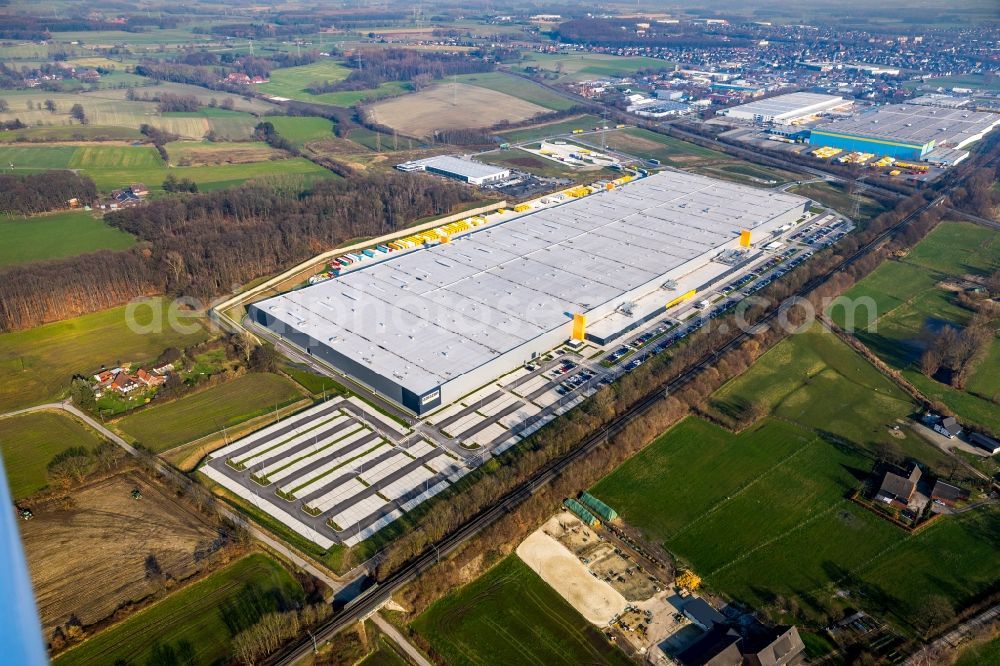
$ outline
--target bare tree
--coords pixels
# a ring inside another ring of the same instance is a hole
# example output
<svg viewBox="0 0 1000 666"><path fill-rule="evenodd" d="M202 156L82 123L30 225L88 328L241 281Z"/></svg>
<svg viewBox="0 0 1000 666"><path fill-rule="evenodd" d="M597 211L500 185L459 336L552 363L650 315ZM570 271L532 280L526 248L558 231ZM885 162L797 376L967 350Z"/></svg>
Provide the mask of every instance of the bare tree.
<svg viewBox="0 0 1000 666"><path fill-rule="evenodd" d="M170 250L165 253L164 260L171 271L173 280L172 283L175 287L179 286L185 267L184 257L181 253L175 250Z"/></svg>
<svg viewBox="0 0 1000 666"><path fill-rule="evenodd" d="M253 335L246 331L241 331L232 337L233 346L248 365L255 349L257 345L256 341Z"/></svg>

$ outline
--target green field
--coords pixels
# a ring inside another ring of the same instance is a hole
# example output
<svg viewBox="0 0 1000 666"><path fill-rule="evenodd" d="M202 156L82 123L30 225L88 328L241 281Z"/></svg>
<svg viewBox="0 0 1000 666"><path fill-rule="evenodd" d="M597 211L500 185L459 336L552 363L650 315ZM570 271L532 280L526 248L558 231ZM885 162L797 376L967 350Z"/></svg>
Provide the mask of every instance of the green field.
<svg viewBox="0 0 1000 666"><path fill-rule="evenodd" d="M966 74L947 77L929 78L925 81L913 80L907 81L903 83L904 87L914 89L924 85L936 88L939 87L950 88L954 87L980 89L987 91L997 92L1000 91L1000 78L993 76L991 81L987 81L986 76L982 74Z"/></svg>
<svg viewBox="0 0 1000 666"><path fill-rule="evenodd" d="M727 155L674 138L640 128L606 131L606 141L609 148L646 160L655 159L666 165L678 167L691 166L703 163L708 160L728 160ZM600 145L599 137L590 137L587 141Z"/></svg>
<svg viewBox="0 0 1000 666"><path fill-rule="evenodd" d="M86 132L86 127L116 127L137 130L145 123L189 139L201 139L210 129L226 139L247 139L257 121L253 114L264 114L277 108L274 104L257 98L246 99L240 96L183 84L163 83L152 88L148 86L138 87L139 95L150 92L188 95L196 97L206 108L194 113L160 113L157 102L126 99L126 89L111 89L80 93L33 90L3 91L2 96L9 104L10 109L0 114L0 121L19 119L28 126L28 130L55 128ZM77 102L83 106L89 125L82 126L68 114L71 108ZM217 104L228 99L233 105L233 111L207 107L214 98ZM50 112L43 108L44 100L52 100L56 105L56 112ZM22 131L8 133L16 135Z"/></svg>
<svg viewBox="0 0 1000 666"><path fill-rule="evenodd" d="M224 140L245 140L251 137L254 127L260 122L260 118L243 111L228 110L215 107L204 107L194 112L164 112L150 123L189 138L200 138L210 130Z"/></svg>
<svg viewBox="0 0 1000 666"><path fill-rule="evenodd" d="M52 400L67 393L73 375L94 373L102 364L112 367L120 362L144 363L154 359L166 348L172 346L182 348L204 341L209 337L200 317L182 319L185 325L195 325L195 331L188 333L176 331L169 325L169 302L164 299L150 299L151 308L144 306L135 309L135 322L141 326L136 330L130 329L127 319L128 307L124 306L61 321L27 330L0 334L0 413ZM158 319L162 326L153 325Z"/></svg>
<svg viewBox="0 0 1000 666"><path fill-rule="evenodd" d="M47 169L76 169L93 179L99 190L106 192L136 182L143 182L153 191L160 191L163 181L171 174L180 179L187 178L196 182L201 190L211 190L240 184L251 179L273 176L333 177L330 172L304 158L295 158L233 164L181 167L167 167L153 146L113 146L99 145L77 146L25 145L1 145L0 150L0 164L14 163L16 169L31 172Z"/></svg>
<svg viewBox="0 0 1000 666"><path fill-rule="evenodd" d="M278 133L298 147L300 147L309 142L333 137L334 126L330 119L314 117L269 116L260 120L272 123Z"/></svg>
<svg viewBox="0 0 1000 666"><path fill-rule="evenodd" d="M803 175L784 170L739 161L728 163L722 163L690 169L696 173L758 187L774 187L778 185L800 179Z"/></svg>
<svg viewBox="0 0 1000 666"><path fill-rule="evenodd" d="M515 555L510 555L478 579L458 589L434 604L413 621L412 627L426 639L448 664L632 664L630 660L589 623Z"/></svg>
<svg viewBox="0 0 1000 666"><path fill-rule="evenodd" d="M144 139L143 135L137 130L132 128L89 125L70 125L66 126L41 127L0 132L0 142L9 143L28 141L28 142L43 141L132 141Z"/></svg>
<svg viewBox="0 0 1000 666"><path fill-rule="evenodd" d="M26 414L0 419L0 448L13 499L27 497L45 489L49 485L45 469L55 455L69 448L81 446L89 450L94 448L104 440L99 435L68 415L55 411L45 411Z"/></svg>
<svg viewBox="0 0 1000 666"><path fill-rule="evenodd" d="M448 83L453 80L458 82L482 87L511 95L519 99L553 110L565 110L570 108L574 105L573 101L526 79L501 72L482 73L461 75L447 78Z"/></svg>
<svg viewBox="0 0 1000 666"><path fill-rule="evenodd" d="M387 639L381 639L377 645L377 649L359 663L359 666L407 666L409 662L399 655L388 642Z"/></svg>
<svg viewBox="0 0 1000 666"><path fill-rule="evenodd" d="M504 140L513 143L538 140L554 136L571 133L575 129L582 129L589 130L599 125L603 122L601 118L591 115L582 115L571 119L513 130L498 133Z"/></svg>
<svg viewBox="0 0 1000 666"><path fill-rule="evenodd" d="M410 89L405 82L386 82L376 89L366 90L333 92L316 95L310 93L306 90L312 83L325 81L336 82L344 79L352 72L350 68L330 60L324 60L318 62L296 67L278 69L271 72L269 82L255 86L256 90L269 95L308 102L348 107L364 100L373 100L399 94Z"/></svg>
<svg viewBox="0 0 1000 666"><path fill-rule="evenodd" d="M987 643L965 648L960 651L959 657L953 666L994 666L1000 662L1000 636L997 636Z"/></svg>
<svg viewBox="0 0 1000 666"><path fill-rule="evenodd" d="M558 73L560 80L583 80L631 75L641 70L673 69L675 63L660 59L645 57L624 57L609 55L584 53L560 54L545 54L528 52L521 63L521 68L533 66L549 72Z"/></svg>
<svg viewBox="0 0 1000 666"><path fill-rule="evenodd" d="M304 90L314 82L328 81L333 82L344 80L350 73L352 69L331 60L322 60L311 64L294 67L272 70L269 76L269 82L253 86L257 91L270 95L305 101L310 101L317 97Z"/></svg>
<svg viewBox="0 0 1000 666"><path fill-rule="evenodd" d="M477 155L478 160L503 167L522 170L542 177L561 178L568 178L581 183L591 183L603 177L616 177L620 175L609 169L575 169L562 163L552 160L518 149L500 151L494 151Z"/></svg>
<svg viewBox="0 0 1000 666"><path fill-rule="evenodd" d="M263 554L252 554L171 595L59 656L52 662L58 666L69 666L89 664L111 664L120 659L129 664L182 663L210 664L229 663L231 656L231 639L239 632L254 624L264 613L289 608L301 600L303 593L301 587L290 574L273 559ZM164 648L177 654L192 650L190 662L163 659Z"/></svg>
<svg viewBox="0 0 1000 666"><path fill-rule="evenodd" d="M0 215L0 236L4 241L0 246L0 267L41 260L73 256L103 249L118 250L127 248L134 244L134 239L131 235L106 225L103 221L84 211L70 211L23 218Z"/></svg>
<svg viewBox="0 0 1000 666"><path fill-rule="evenodd" d="M294 383L283 376L274 374L252 373L161 405L152 405L117 421L114 427L133 440L154 451L161 452L258 416L302 398Z"/></svg>
<svg viewBox="0 0 1000 666"><path fill-rule="evenodd" d="M942 222L902 259L886 262L845 294L842 303L856 304L867 298L874 306L872 313L862 306L849 310L836 303L829 312L838 325L854 330L856 336L885 361L898 369L927 396L943 401L961 417L982 423L996 429L1000 428L1000 412L992 400L1000 394L1000 374L995 371L1000 358L1000 340L994 339L987 355L970 379L964 392L924 376L918 368L928 332L946 323L961 328L973 314L956 303L954 293L940 288L938 284L949 276L986 275L1000 267L1000 233L974 224L961 222ZM853 329L846 318L851 310L855 315Z"/></svg>
<svg viewBox="0 0 1000 666"><path fill-rule="evenodd" d="M810 198L847 216L854 217L855 198L846 192L842 183L823 182L794 186L788 191ZM858 198L858 209L857 220L862 221L869 220L885 210L884 206L870 197L860 194Z"/></svg>
<svg viewBox="0 0 1000 666"><path fill-rule="evenodd" d="M711 588L754 607L769 607L778 595L795 600L799 610L794 620L819 624L851 604L890 618L909 631L929 595L945 595L958 608L997 581L995 550L1000 539L1000 509L993 507L940 521L914 537L845 499L870 471L879 448L888 445L946 476L953 469L944 454L904 427L899 439L890 430L913 412L911 401L863 359L830 334L816 327L778 344L745 373L714 394L709 408L726 414L755 399L771 409L773 414L737 435L694 416L681 422L594 486L591 492L616 509L624 519L694 568Z"/></svg>
<svg viewBox="0 0 1000 666"><path fill-rule="evenodd" d="M378 88L353 91L343 91L326 93L316 96L312 96L308 101L312 101L344 107L349 107L362 102L370 102L385 98L397 96L412 91L412 86L406 82L398 81L392 81L381 84Z"/></svg>

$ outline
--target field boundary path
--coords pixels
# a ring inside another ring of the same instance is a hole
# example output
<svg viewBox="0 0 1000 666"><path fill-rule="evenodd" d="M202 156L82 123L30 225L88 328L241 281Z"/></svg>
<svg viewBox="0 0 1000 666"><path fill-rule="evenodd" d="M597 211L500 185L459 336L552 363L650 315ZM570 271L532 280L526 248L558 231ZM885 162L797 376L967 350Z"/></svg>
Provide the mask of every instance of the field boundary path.
<svg viewBox="0 0 1000 666"><path fill-rule="evenodd" d="M924 653L928 652L932 655L936 649L947 650L956 650L963 643L979 628L1000 619L1000 604L997 604L960 624L928 645L925 649L911 656L903 662L903 666L925 666L930 663Z"/></svg>
<svg viewBox="0 0 1000 666"><path fill-rule="evenodd" d="M216 506L220 514L238 524L244 525L255 539L280 556L324 583L335 593L347 586L348 582L359 572L359 567L353 570L343 579L337 579L266 532L245 519L237 512L219 502ZM110 441L121 447L133 456L138 457L138 451L122 438L66 400L62 402L47 403L0 414L0 420L26 414L49 411L63 411L78 419ZM411 658L420 666L431 666L430 662L396 629L375 612L371 617L372 621ZM156 469L165 475L183 475L161 460L154 458Z"/></svg>

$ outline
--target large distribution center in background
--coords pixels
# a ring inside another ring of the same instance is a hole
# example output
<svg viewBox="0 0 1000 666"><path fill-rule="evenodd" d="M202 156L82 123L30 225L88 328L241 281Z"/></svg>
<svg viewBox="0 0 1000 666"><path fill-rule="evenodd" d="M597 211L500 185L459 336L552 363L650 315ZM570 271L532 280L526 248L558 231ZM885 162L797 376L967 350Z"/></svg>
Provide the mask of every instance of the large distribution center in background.
<svg viewBox="0 0 1000 666"><path fill-rule="evenodd" d="M510 170L503 168L475 161L452 156L442 155L401 163L395 167L404 172L423 171L433 173L463 181L471 184L480 186L504 180L510 177Z"/></svg>
<svg viewBox="0 0 1000 666"><path fill-rule="evenodd" d="M720 115L744 121L782 125L791 125L813 118L841 107L847 107L852 103L838 96L810 93L789 93L741 105L720 111Z"/></svg>
<svg viewBox="0 0 1000 666"><path fill-rule="evenodd" d="M739 248L742 229L760 239L805 215L810 200L778 191L758 189L686 173L667 171L608 190L483 228L446 243L391 257L331 280L255 303L248 308L253 320L418 415L450 403L567 340L574 314L582 314L607 339L635 324L621 306L637 301L654 302L658 311L731 268L712 261L723 250Z"/></svg>
<svg viewBox="0 0 1000 666"><path fill-rule="evenodd" d="M811 128L809 144L909 160L928 160L954 164L967 154L959 150L980 139L1000 123L1000 114L971 111L959 108L944 108L919 104L898 104L884 106L848 119L834 121Z"/></svg>

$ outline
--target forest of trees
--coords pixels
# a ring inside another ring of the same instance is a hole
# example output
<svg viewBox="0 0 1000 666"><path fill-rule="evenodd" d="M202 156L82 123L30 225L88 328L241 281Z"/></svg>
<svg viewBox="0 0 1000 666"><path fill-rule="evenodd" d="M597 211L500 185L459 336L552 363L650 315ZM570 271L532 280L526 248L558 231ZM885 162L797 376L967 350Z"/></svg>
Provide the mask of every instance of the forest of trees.
<svg viewBox="0 0 1000 666"><path fill-rule="evenodd" d="M0 213L10 214L29 215L67 207L68 199L77 198L82 204L91 204L97 199L97 190L95 184L88 178L69 171L61 170L25 175L0 174Z"/></svg>
<svg viewBox="0 0 1000 666"><path fill-rule="evenodd" d="M456 54L432 52L420 52L408 49L391 48L378 50L372 49L360 51L345 62L353 70L346 79L339 81L320 81L311 83L307 89L311 94L320 94L328 92L371 89L390 81L410 81L419 84L441 79L447 76L492 71L495 67L495 63L472 57L466 54Z"/></svg>
<svg viewBox="0 0 1000 666"><path fill-rule="evenodd" d="M421 217L449 212L458 204L476 199L476 191L460 185L407 174L391 173L317 182L303 195L256 183L209 193L167 198L106 215L107 223L133 234L141 241L135 248L118 252L107 251L58 260L9 267L0 271L0 331L20 329L123 304L138 296L166 293L189 295L205 299L230 291L235 286L279 271L352 238L378 236L395 230Z"/></svg>

